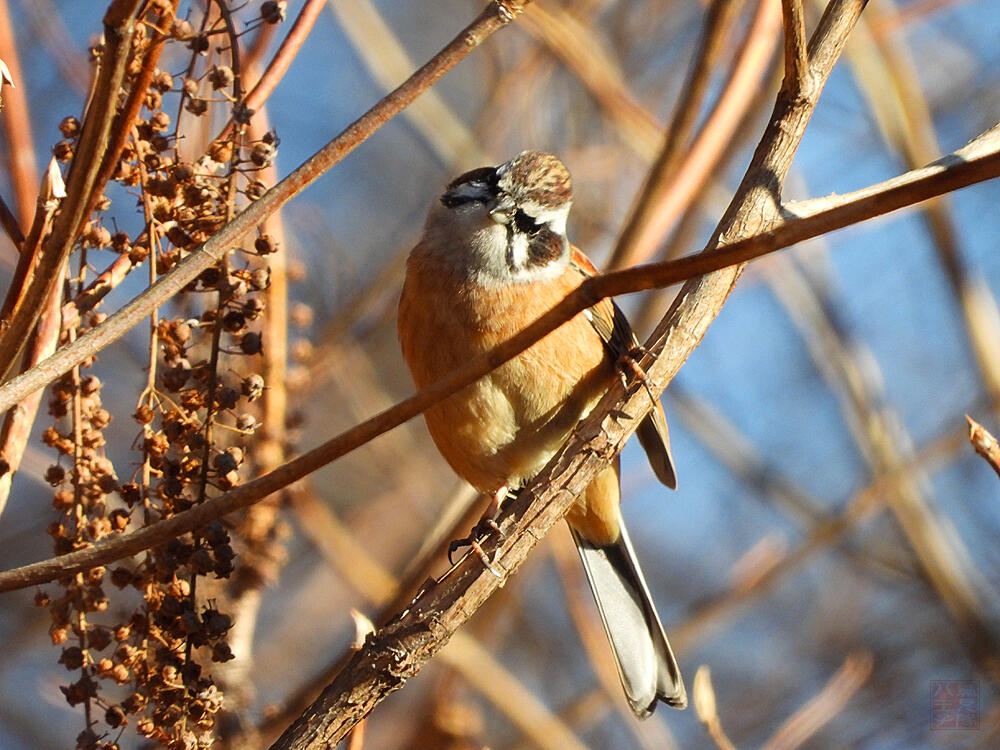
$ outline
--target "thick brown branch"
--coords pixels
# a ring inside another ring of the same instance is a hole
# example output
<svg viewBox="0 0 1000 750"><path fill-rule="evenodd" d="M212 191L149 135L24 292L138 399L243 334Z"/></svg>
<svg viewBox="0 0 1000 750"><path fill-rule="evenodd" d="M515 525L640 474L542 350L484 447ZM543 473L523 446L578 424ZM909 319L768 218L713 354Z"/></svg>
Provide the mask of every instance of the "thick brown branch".
<svg viewBox="0 0 1000 750"><path fill-rule="evenodd" d="M317 700L273 746L274 750L300 750L332 746L379 702L419 670L504 580L493 577L473 556L450 578L424 592L395 620L372 637ZM635 383L630 396L623 399L621 385L616 383L542 472L529 483L501 520L510 527L496 552L493 565L505 577L518 567L531 549L617 453L653 404L644 387ZM733 242L781 222L779 200L781 185L817 101L820 84L807 91L782 90L775 105L774 114L729 210L722 220L710 247L725 241ZM742 266L736 266L687 283L649 344L663 354L643 364L654 393L666 385L699 342L738 279ZM863 0L833 0L821 21L814 41L812 79L824 83L863 7Z"/></svg>
<svg viewBox="0 0 1000 750"><path fill-rule="evenodd" d="M81 551L0 573L0 592L31 586L135 554L262 499L415 416L521 352L574 315L594 304L599 298L670 285L756 258L774 250L1000 175L1000 125L963 148L929 166L854 193L792 204L804 217L789 219L775 228L693 256L667 262L646 265L594 277L526 329L491 352L481 355L451 376L401 402L271 472L171 519ZM7 398L16 398L15 381L0 389L0 408L9 408Z"/></svg>
<svg viewBox="0 0 1000 750"><path fill-rule="evenodd" d="M803 90L808 87L809 65L806 42L804 15L802 0L781 0L784 29L784 58L785 74L784 87L796 90Z"/></svg>

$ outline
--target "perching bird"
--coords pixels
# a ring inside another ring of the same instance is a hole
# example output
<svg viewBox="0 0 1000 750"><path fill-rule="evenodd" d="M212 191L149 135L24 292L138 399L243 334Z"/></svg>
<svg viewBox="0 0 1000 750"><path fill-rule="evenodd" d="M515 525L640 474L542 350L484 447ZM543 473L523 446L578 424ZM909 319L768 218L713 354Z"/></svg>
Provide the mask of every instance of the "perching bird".
<svg viewBox="0 0 1000 750"><path fill-rule="evenodd" d="M401 349L417 387L424 388L524 329L596 271L584 254L567 241L566 224L572 200L571 177L558 157L528 150L500 166L475 169L454 179L429 211L422 238L410 254L397 318ZM454 470L476 488L499 499L543 469L580 419L590 411L616 377L621 361L639 345L620 309L607 299L569 320L526 351L424 413L428 429L438 449ZM617 459L588 486L566 515L609 638L627 699L639 718L650 715L658 699L680 709L688 702L682 679L620 516L619 463ZM636 431L658 479L670 488L677 486L665 417L659 402Z"/></svg>

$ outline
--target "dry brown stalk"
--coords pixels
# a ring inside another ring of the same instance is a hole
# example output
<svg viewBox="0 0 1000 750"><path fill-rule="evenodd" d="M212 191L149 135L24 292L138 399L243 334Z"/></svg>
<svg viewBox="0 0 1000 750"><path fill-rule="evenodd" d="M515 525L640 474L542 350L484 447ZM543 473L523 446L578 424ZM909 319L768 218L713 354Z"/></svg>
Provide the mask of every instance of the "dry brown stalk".
<svg viewBox="0 0 1000 750"><path fill-rule="evenodd" d="M5 414L0 442L0 457L4 461L5 471L0 478L0 514L2 514L8 499L14 475L20 467L43 391L39 390L31 394L15 407ZM50 228L53 214L65 192L58 166L53 157L39 188L34 218L28 236L24 241L15 274L26 274L43 240ZM61 285L56 284L50 293L38 323L32 334L23 368L30 368L54 352L58 343L61 319L59 308L63 292Z"/></svg>
<svg viewBox="0 0 1000 750"><path fill-rule="evenodd" d="M31 134L31 126L25 80L20 68L20 59L6 0L0 0L0 57L6 64L15 85L6 87L3 92L4 104L1 120L7 141L5 145L9 161L10 181L14 192L15 206L19 225L24 228L30 224L36 199L36 188L39 182L35 160L35 151Z"/></svg>
<svg viewBox="0 0 1000 750"><path fill-rule="evenodd" d="M593 95L629 147L647 158L651 158L660 144L662 125L635 97L624 83L625 76L596 36L583 23L570 13L550 10L539 4L532 4L525 16L524 27L539 37L566 66L574 73Z"/></svg>
<svg viewBox="0 0 1000 750"><path fill-rule="evenodd" d="M830 306L821 299L821 293L790 263L777 263L771 272L781 280L773 285L782 301L793 313L793 317L802 330L814 361L835 392L841 395L847 421L863 454L875 473L891 471L908 463L907 446L910 442L896 416L884 402L880 392L881 379L873 356L865 357L863 344L850 341L829 317ZM962 562L970 558L962 538L950 528L949 520L935 515L918 472L907 472L886 500L926 578L956 620L962 639L974 658L990 671L998 668L991 654L995 640L980 596L973 584L971 572Z"/></svg>
<svg viewBox="0 0 1000 750"><path fill-rule="evenodd" d="M13 478L21 463L43 393L40 389L30 395L5 415L0 443L0 452L6 471L0 478L0 515L4 511L10 492ZM28 346L26 366L32 366L55 351L61 327L60 308L62 290L60 285L56 285L51 292Z"/></svg>
<svg viewBox="0 0 1000 750"><path fill-rule="evenodd" d="M114 100L121 86L130 51L139 0L113 0L105 17L105 50L102 59L94 96L90 101L100 103L89 108L83 124L82 133L67 183L67 194L54 221L53 230L44 243L33 273L24 280L27 286L24 290L12 287L7 296L18 300L0 336L0 374L9 373L40 313L52 287L59 282L59 274L76 239L77 233L90 209L91 191L96 182L114 115L114 108L105 106L105 102Z"/></svg>
<svg viewBox="0 0 1000 750"><path fill-rule="evenodd" d="M926 167L852 193L784 204L782 211L793 218L765 230L685 258L626 269L591 278L526 329L492 351L479 356L447 378L346 431L263 476L165 521L82 551L0 573L0 592L35 585L64 574L127 557L262 499L415 416L510 359L601 298L666 286L745 262L778 249L992 177L1000 176L1000 127L996 127L958 151ZM0 410L6 408L63 373L59 368L64 358L71 364L94 353L73 344L0 389ZM683 343L687 335L674 333ZM170 279L176 270L159 280Z"/></svg>
<svg viewBox="0 0 1000 750"><path fill-rule="evenodd" d="M903 36L883 31L880 22L895 11L891 3L884 7L880 4L858 29L859 33L848 46L847 57L855 71L855 76L886 142L898 151L907 166L912 169L940 151L931 111L917 74L917 67ZM969 269L965 260L949 201L943 199L928 202L921 209L946 277L964 319L968 337L986 389L1000 409L1000 310L984 279Z"/></svg>
<svg viewBox="0 0 1000 750"><path fill-rule="evenodd" d="M727 147L758 91L761 77L772 55L780 22L780 7L777 0L761 0L754 18L733 68L733 73L708 118L695 139L685 151L683 160L661 160L648 178L626 230L619 238L613 256L614 266L623 267L651 258L665 235L702 189Z"/></svg>
<svg viewBox="0 0 1000 750"><path fill-rule="evenodd" d="M934 462L942 462L960 449L965 436L955 431L936 439L917 453L912 463L881 475L853 497L842 514L815 524L802 542L764 570L758 571L751 584L736 588L707 600L682 623L671 628L671 639L679 653L689 651L715 629L723 619L738 610L741 605L767 592L785 576L797 570L815 554L829 549L863 521L871 518L884 507L882 497L888 492L892 492L918 466L926 467Z"/></svg>
<svg viewBox="0 0 1000 750"><path fill-rule="evenodd" d="M800 90L808 87L809 64L806 39L804 15L802 0L781 0L782 13L784 29L784 60L785 64L784 85Z"/></svg>
<svg viewBox="0 0 1000 750"><path fill-rule="evenodd" d="M965 415L969 425L969 439L976 452L987 461L1000 477L1000 447L996 438L979 423L968 415Z"/></svg>
<svg viewBox="0 0 1000 750"><path fill-rule="evenodd" d="M693 682L692 696L695 709L699 719L705 727L711 739L720 750L737 750L724 731L717 710L717 702L709 668L703 664L696 671Z"/></svg>
<svg viewBox="0 0 1000 750"><path fill-rule="evenodd" d="M634 236L648 220L647 214L655 204L654 198L672 182L673 173L681 159L684 150L689 144L713 70L723 50L734 20L743 5L742 0L713 0L706 15L705 27L694 56L689 74L677 102L660 151L645 180L645 184L637 195L608 264L610 268L632 265L636 260L633 255ZM740 70L744 66L738 65L733 69Z"/></svg>

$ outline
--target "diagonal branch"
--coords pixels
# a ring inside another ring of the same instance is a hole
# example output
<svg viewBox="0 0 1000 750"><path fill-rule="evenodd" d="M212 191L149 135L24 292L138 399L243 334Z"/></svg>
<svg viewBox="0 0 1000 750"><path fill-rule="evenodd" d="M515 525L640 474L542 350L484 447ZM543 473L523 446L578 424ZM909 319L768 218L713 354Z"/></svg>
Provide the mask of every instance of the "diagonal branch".
<svg viewBox="0 0 1000 750"><path fill-rule="evenodd" d="M623 399L621 383L615 384L541 473L528 484L500 520L506 533L496 551L493 565L505 577L495 578L472 556L448 578L419 595L405 612L371 637L311 707L281 737L272 750L300 750L332 746L387 695L416 673L523 561L535 544L564 514L597 474L614 458L653 404L642 385L661 391L697 345L738 279L742 264L688 282L652 339L654 349L663 353L652 362L643 362L648 376ZM745 176L709 247L724 241L732 242L780 224L780 188L825 82L864 6L864 0L832 0L816 32L810 79L817 83L804 90L782 89L775 104L774 113Z"/></svg>
<svg viewBox="0 0 1000 750"><path fill-rule="evenodd" d="M249 505L281 489L417 415L520 353L575 315L605 297L662 287L743 263L779 249L990 178L1000 177L1000 125L960 150L928 166L852 193L789 204L781 210L793 217L767 230L689 257L637 267L593 277L522 332L490 352L480 355L445 379L344 432L273 471L187 511L130 534L118 536L87 549L0 573L0 592L27 587L135 554ZM35 389L12 383L0 389L0 409L9 408L7 398L18 400ZM47 370L35 368L37 388L47 384Z"/></svg>
<svg viewBox="0 0 1000 750"><path fill-rule="evenodd" d="M304 189L397 114L493 33L512 21L531 0L495 0L435 56L398 87L245 210L149 288L124 306L105 321L28 372L0 387L0 412L5 411L33 391L48 384L80 362L118 339L173 296L181 291L205 269L216 263L271 214ZM0 364L4 361L4 345L11 338L5 335L0 340Z"/></svg>

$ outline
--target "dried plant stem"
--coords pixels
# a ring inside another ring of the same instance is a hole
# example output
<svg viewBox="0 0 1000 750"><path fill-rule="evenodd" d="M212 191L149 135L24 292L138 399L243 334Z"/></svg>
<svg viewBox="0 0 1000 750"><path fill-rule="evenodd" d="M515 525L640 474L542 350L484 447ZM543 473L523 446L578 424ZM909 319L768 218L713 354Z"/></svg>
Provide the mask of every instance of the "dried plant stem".
<svg viewBox="0 0 1000 750"><path fill-rule="evenodd" d="M695 139L685 151L683 160L661 157L645 184L624 232L616 243L612 263L617 267L624 267L651 258L662 239L700 192L722 156L759 90L760 82L776 43L776 33L781 20L778 0L760 0L755 16L733 68L733 73L708 118Z"/></svg>
<svg viewBox="0 0 1000 750"><path fill-rule="evenodd" d="M383 99L257 201L251 204L198 249L192 252L150 288L125 305L103 323L41 364L31 376L14 379L0 388L0 411L4 411L29 393L69 370L73 365L118 339L158 307L180 291L206 268L215 264L268 216L305 188L398 113L493 33L512 21L530 0L498 0L487 8L443 49L394 91ZM0 362L2 362L3 344L10 337L4 336L0 341ZM25 386L28 393L15 396Z"/></svg>
<svg viewBox="0 0 1000 750"><path fill-rule="evenodd" d="M134 15L140 0L114 0L105 17L105 47L92 104L84 120L82 132L67 184L67 194L54 221L53 230L44 243L34 272L24 282L28 285L23 291L12 287L7 293L18 300L0 336L0 372L4 375L10 372L35 322L52 287L59 282L59 271L63 268L84 218L90 211L91 190L96 182L114 114L114 108L105 106L104 102L115 101L122 82L134 32Z"/></svg>
<svg viewBox="0 0 1000 750"><path fill-rule="evenodd" d="M0 442L0 456L6 463L6 471L0 479L0 514L2 514L11 490L14 475L20 466L41 399L43 391L37 390L26 397L14 408L7 411L4 417L2 435ZM60 329L60 306L63 292L61 284L56 284L50 292L38 324L32 334L24 369L30 368L53 353L58 345ZM51 220L58 202L51 195L51 181L46 179L40 188L33 222L28 236L22 245L13 284L17 284L17 279L29 273L32 261L51 226Z"/></svg>
<svg viewBox="0 0 1000 750"><path fill-rule="evenodd" d="M6 87L3 93L5 101L1 121L7 141L5 145L9 161L11 186L13 187L18 224L26 228L31 220L31 212L35 205L38 179L35 150L32 140L30 118L25 80L20 67L20 59L6 0L0 0L0 57L8 67L16 87Z"/></svg>
<svg viewBox="0 0 1000 750"><path fill-rule="evenodd" d="M960 448L965 436L956 432L939 437L920 451L912 463L877 477L874 482L851 498L846 510L841 515L816 523L801 543L762 571L758 571L752 582L709 599L701 605L682 623L671 627L671 640L680 652L689 651L711 633L723 618L738 610L739 606L767 592L785 576L797 570L817 553L828 550L862 522L871 518L884 507L883 498L886 493L895 491L897 487L914 469L951 456Z"/></svg>
<svg viewBox="0 0 1000 750"><path fill-rule="evenodd" d="M605 50L599 38L571 13L551 11L539 5L531 5L525 15L524 27L539 37L548 47L579 79L599 103L613 125L620 133L623 140L631 149L649 159L655 154L661 140L662 126L656 117L637 100L624 82L625 76L620 67Z"/></svg>
<svg viewBox="0 0 1000 750"><path fill-rule="evenodd" d="M835 392L840 396L847 421L859 447L874 473L890 471L908 463L907 447L911 442L881 392L882 379L873 356L864 356L866 349L860 342L852 341L830 316L831 303L823 297L822 290L792 264L778 262L772 267L772 285L800 328L816 365ZM958 631L973 657L990 671L1000 669L992 654L996 642L983 604L964 562L970 558L962 539L946 519L935 514L918 470L905 473L887 501L926 579L957 622ZM1000 678L999 670L993 676Z"/></svg>
<svg viewBox="0 0 1000 750"><path fill-rule="evenodd" d="M734 20L743 4L742 0L714 0L709 6L703 31L684 88L679 97L661 149L645 180L643 187L637 195L626 222L620 233L608 265L612 268L623 267L634 264L638 259L633 253L636 235L648 220L648 214L658 202L658 196L673 180L673 175L690 141L713 70L723 50ZM741 70L746 66L736 65L734 70ZM762 3L758 9L766 7Z"/></svg>
<svg viewBox="0 0 1000 750"><path fill-rule="evenodd" d="M802 0L781 0L782 13L784 28L784 55L785 85L797 90L802 90L808 86L809 65Z"/></svg>
<svg viewBox="0 0 1000 750"><path fill-rule="evenodd" d="M0 478L0 515L4 511L11 489L14 476L20 466L44 391L38 390L31 394L5 415L0 443L0 456L6 464L6 471ZM56 285L51 292L28 347L26 365L30 367L51 354L57 347L61 327L60 320L60 307L62 299L62 285Z"/></svg>
<svg viewBox="0 0 1000 750"><path fill-rule="evenodd" d="M262 499L415 416L520 353L563 323L602 298L665 286L745 262L778 249L986 179L1000 176L1000 127L996 127L962 149L926 167L852 193L786 204L781 209L790 216L799 215L762 232L726 242L699 254L672 261L645 265L597 276L589 280L527 328L492 351L479 356L447 378L350 429L267 474L194 508L147 528L65 556L0 573L0 593L54 579L60 575L126 557L184 533ZM0 409L10 408L11 404L62 374L57 365L70 349L69 366L92 353L86 349L67 347L32 371L0 389ZM157 283L168 283L176 271L172 271ZM674 333L683 342L687 335ZM56 359L56 366L45 366Z"/></svg>

